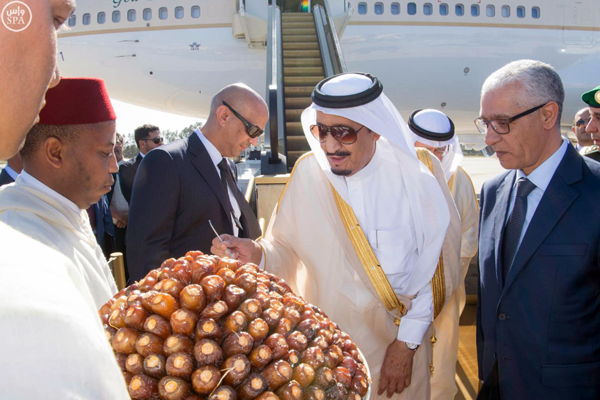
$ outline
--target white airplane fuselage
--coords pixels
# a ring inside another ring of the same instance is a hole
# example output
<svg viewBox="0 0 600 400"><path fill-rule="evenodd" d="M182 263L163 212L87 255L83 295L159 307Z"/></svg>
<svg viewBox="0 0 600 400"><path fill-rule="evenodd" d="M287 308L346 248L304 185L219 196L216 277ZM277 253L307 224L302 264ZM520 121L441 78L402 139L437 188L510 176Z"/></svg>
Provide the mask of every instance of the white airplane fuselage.
<svg viewBox="0 0 600 400"><path fill-rule="evenodd" d="M580 98L581 93L600 84L600 5L591 0L530 0L478 1L414 0L410 1L372 0L357 1L329 0L335 18L348 71L361 71L375 74L383 83L385 92L406 119L414 109L437 108L447 113L454 121L463 142L481 146L483 137L477 134L473 122L479 113L479 96L482 83L490 73L511 61L525 58L541 60L554 66L561 76L566 93L563 115L563 127L569 130L574 113L584 106ZM59 34L59 65L64 76L93 76L105 79L112 98L158 110L203 118L208 114L211 97L226 84L242 82L265 94L266 62L267 0L79 0L69 31ZM457 7L461 4L465 15L456 15Z"/></svg>

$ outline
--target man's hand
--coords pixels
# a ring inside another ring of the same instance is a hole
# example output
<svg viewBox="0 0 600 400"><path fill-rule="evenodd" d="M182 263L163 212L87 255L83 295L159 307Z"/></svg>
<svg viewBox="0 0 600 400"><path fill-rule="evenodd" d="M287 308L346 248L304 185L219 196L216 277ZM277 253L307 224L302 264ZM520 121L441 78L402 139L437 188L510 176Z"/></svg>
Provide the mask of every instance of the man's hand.
<svg viewBox="0 0 600 400"><path fill-rule="evenodd" d="M225 242L223 243L217 238L213 239L210 251L214 254L220 257L229 257L227 250L228 248L231 253L231 257L246 263L250 262L258 265L260 263L262 256L262 249L256 242L250 239L243 239L231 235L223 234L219 237Z"/></svg>
<svg viewBox="0 0 600 400"><path fill-rule="evenodd" d="M405 343L396 339L388 346L381 370L379 386L378 391L378 395L382 395L387 389L387 397L391 398L394 393L400 393L411 384L411 380L414 351L407 348Z"/></svg>
<svg viewBox="0 0 600 400"><path fill-rule="evenodd" d="M116 218L113 218L113 222L116 227L119 228L124 228L127 226L127 222L126 220L124 221L120 219Z"/></svg>

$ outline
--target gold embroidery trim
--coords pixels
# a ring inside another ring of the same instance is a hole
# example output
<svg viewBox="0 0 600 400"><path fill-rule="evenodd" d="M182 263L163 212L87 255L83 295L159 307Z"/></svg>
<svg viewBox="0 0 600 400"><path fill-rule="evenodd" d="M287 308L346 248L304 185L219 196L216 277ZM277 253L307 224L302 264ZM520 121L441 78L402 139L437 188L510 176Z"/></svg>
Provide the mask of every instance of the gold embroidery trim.
<svg viewBox="0 0 600 400"><path fill-rule="evenodd" d="M342 198L332 185L332 189L337 207L348 235L363 267L383 304L388 311L398 310L398 316L395 320L395 323L398 327L400 323L400 318L406 314L406 306L399 300L375 255L364 233L361 228L355 215L352 209Z"/></svg>

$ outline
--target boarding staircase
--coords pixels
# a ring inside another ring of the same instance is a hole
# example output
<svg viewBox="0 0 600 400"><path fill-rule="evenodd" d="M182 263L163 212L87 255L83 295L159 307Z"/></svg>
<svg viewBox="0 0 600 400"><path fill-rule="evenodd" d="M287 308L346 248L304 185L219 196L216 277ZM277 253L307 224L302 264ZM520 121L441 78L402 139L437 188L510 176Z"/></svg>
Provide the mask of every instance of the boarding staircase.
<svg viewBox="0 0 600 400"><path fill-rule="evenodd" d="M267 42L267 99L270 115L270 120L267 126L267 143L271 149L263 158L261 168L263 174L283 173L290 172L298 158L310 150L301 124L301 114L311 103L311 94L316 84L325 78L346 71L340 44L328 0L313 0L310 13L282 13L276 5L270 6Z"/></svg>
<svg viewBox="0 0 600 400"><path fill-rule="evenodd" d="M313 14L309 13L283 13L281 27L282 27L284 87L285 123L285 134L287 142L287 167L289 171L300 156L310 150L308 143L302 129L301 118L302 111L311 104L311 94L316 84L325 77Z"/></svg>

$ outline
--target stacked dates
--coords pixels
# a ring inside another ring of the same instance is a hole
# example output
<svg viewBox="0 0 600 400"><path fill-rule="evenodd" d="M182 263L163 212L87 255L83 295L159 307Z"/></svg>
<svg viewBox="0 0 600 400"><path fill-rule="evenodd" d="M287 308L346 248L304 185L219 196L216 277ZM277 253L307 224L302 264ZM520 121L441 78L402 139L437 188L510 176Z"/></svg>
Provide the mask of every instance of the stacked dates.
<svg viewBox="0 0 600 400"><path fill-rule="evenodd" d="M159 269L151 270L143 280L121 291L101 308L100 313L107 334L133 399L207 400L278 400L311 400L338 399L359 400L368 394L369 383L368 370L356 346L349 337L320 310L293 293L285 282L272 274L260 270L253 264L244 264L236 260L205 255L197 250L179 259L167 259Z"/></svg>

